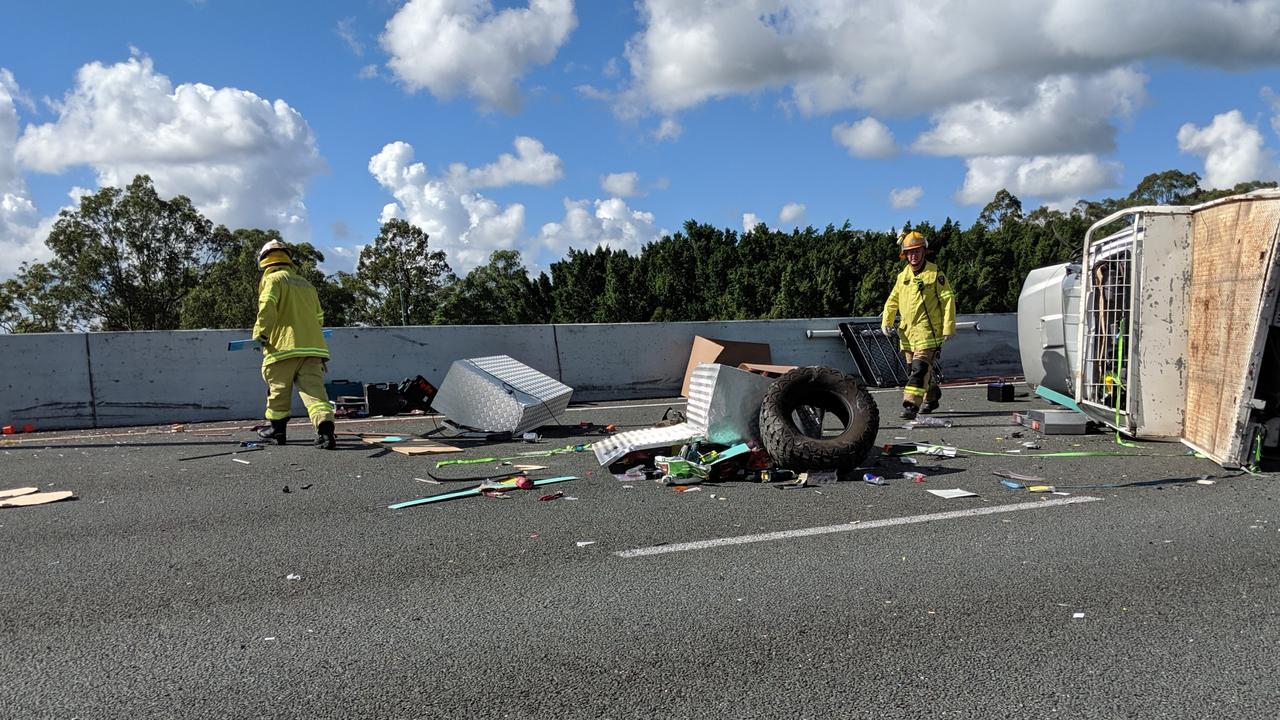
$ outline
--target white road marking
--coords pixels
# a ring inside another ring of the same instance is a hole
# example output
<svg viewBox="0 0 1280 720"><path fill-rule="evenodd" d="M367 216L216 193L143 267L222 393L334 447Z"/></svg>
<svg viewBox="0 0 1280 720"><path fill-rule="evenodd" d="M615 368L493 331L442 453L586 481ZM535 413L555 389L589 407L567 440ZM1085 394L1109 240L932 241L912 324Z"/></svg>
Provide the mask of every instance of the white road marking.
<svg viewBox="0 0 1280 720"><path fill-rule="evenodd" d="M1102 498L1087 496L1079 496L1053 500L1037 501L894 518L749 535L648 547L614 552L617 557L631 558L736 545L873 529L894 526L1037 509L1098 501Z"/></svg>

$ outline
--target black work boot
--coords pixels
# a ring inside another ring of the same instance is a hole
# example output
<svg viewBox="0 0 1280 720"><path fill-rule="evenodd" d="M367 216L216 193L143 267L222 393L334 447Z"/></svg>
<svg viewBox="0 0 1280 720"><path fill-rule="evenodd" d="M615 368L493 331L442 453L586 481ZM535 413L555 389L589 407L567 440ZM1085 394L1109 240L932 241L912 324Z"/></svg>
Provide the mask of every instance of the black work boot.
<svg viewBox="0 0 1280 720"><path fill-rule="evenodd" d="M914 420L917 416L919 410L916 405L908 402L903 402L903 409L900 415L901 418L907 420Z"/></svg>
<svg viewBox="0 0 1280 720"><path fill-rule="evenodd" d="M334 428L334 423L331 421L322 421L317 428L317 436L314 442L314 446L320 449L333 450L336 446L336 438Z"/></svg>
<svg viewBox="0 0 1280 720"><path fill-rule="evenodd" d="M264 427L257 432L259 438L266 441L273 441L278 445L286 445L286 430L289 419L271 420L270 427Z"/></svg>
<svg viewBox="0 0 1280 720"><path fill-rule="evenodd" d="M930 414L937 410L940 404L937 400L928 400L922 407L919 412L922 414Z"/></svg>

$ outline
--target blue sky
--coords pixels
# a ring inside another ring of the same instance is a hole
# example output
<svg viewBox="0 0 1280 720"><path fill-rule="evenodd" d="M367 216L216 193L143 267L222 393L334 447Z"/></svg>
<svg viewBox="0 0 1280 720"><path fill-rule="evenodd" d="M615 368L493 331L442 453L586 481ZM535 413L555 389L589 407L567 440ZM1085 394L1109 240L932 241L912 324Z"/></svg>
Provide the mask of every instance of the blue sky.
<svg viewBox="0 0 1280 720"><path fill-rule="evenodd" d="M604 244L633 250L692 219L734 229L756 220L778 227L831 224L886 230L909 220L972 220L995 191L1006 186L1030 207L1127 193L1145 174L1175 168L1201 173L1206 187L1277 177L1280 112L1280 0L1057 1L996 2L764 0L643 0L636 2L433 0L334 2L155 1L120 4L70 2L8 3L0 39L0 276L47 254L41 243L56 213L78 194L149 172L164 195L186 194L212 219L236 227L274 227L323 249L329 270L350 269L385 217L403 217L426 228L457 271L465 271L499 248L518 248L531 268L542 269L569 248Z"/></svg>

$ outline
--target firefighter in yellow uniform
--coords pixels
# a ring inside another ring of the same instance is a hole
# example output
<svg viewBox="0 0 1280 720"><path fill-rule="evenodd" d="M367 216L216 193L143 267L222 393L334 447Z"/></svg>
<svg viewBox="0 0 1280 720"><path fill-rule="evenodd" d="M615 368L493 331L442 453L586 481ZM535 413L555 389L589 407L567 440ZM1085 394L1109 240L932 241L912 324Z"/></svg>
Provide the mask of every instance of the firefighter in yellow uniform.
<svg viewBox="0 0 1280 720"><path fill-rule="evenodd" d="M260 437L284 445L286 441L286 428L291 414L292 390L295 384L317 434L315 447L332 450L336 446L333 411L324 388L323 375L329 354L323 333L323 315L315 288L297 272L290 249L280 240L271 240L261 248L258 257L263 273L259 285L258 310L252 336L262 344L263 359L262 374L269 389L265 416L271 426L258 432Z"/></svg>
<svg viewBox="0 0 1280 720"><path fill-rule="evenodd" d="M904 390L902 418L913 419L921 412L927 414L937 409L941 395L933 370L943 343L955 334L955 301L952 289L944 275L934 263L925 260L929 242L921 233L913 231L901 237L900 259L907 259L907 264L898 276L884 306L882 317L882 330L887 336L894 326L895 318L900 318L897 328L900 348L909 367L909 376Z"/></svg>

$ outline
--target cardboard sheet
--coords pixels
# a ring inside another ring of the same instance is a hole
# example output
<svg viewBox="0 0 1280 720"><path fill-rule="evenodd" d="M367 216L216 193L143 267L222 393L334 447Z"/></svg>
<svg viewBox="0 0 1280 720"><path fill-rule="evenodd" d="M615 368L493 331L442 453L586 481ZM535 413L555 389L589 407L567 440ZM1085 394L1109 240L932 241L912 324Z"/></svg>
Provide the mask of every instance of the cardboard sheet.
<svg viewBox="0 0 1280 720"><path fill-rule="evenodd" d="M688 397L691 376L697 365L704 363L717 363L736 367L741 363L757 363L768 364L772 362L770 346L766 343L760 343L724 340L695 336L693 342L680 396Z"/></svg>

